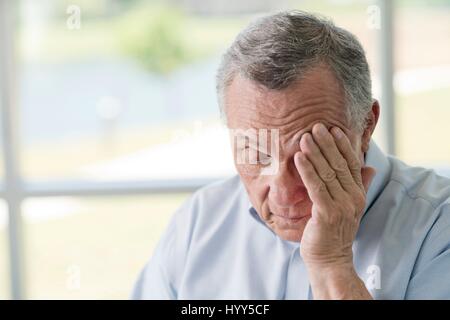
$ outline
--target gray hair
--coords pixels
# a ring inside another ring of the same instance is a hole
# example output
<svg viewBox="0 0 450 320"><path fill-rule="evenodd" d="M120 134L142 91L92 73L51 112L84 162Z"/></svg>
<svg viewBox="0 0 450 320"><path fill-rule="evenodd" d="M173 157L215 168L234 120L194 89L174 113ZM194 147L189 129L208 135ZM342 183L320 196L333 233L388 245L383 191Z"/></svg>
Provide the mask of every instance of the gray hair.
<svg viewBox="0 0 450 320"><path fill-rule="evenodd" d="M341 83L344 91L347 108L347 117L354 128L363 131L372 103L371 81L369 68L363 48L355 36L349 32L335 25L329 19L305 12L296 10L282 12L257 19L243 30L239 34L223 56L216 77L216 86L219 105L222 115L226 120L224 108L224 97L225 91L237 74L241 75L270 89L280 90L287 87L294 81L302 77L313 67L321 63L327 64Z"/></svg>

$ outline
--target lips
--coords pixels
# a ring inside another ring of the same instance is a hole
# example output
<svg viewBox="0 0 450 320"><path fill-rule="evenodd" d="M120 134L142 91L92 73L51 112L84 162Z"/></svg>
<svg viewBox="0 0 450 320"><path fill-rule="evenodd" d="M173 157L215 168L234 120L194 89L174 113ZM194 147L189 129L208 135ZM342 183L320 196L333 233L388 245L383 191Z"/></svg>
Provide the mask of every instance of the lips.
<svg viewBox="0 0 450 320"><path fill-rule="evenodd" d="M273 214L272 217L273 217L273 221L277 224L278 227L283 228L292 229L292 228L296 229L297 228L303 224L305 220L309 218L309 214L302 217L298 217L294 218L285 217Z"/></svg>
<svg viewBox="0 0 450 320"><path fill-rule="evenodd" d="M286 219L289 220L299 220L303 218L305 216L296 215L298 216L291 216L276 214L272 212L271 213L271 214L280 218Z"/></svg>

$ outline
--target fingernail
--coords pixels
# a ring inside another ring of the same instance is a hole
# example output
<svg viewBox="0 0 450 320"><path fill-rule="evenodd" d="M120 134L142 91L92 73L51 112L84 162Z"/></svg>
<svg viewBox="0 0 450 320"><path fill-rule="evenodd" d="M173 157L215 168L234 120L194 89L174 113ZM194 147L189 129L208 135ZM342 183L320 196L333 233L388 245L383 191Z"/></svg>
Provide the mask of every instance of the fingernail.
<svg viewBox="0 0 450 320"><path fill-rule="evenodd" d="M336 127L334 127L332 131L334 135L337 139L341 139L343 135L342 130L340 128Z"/></svg>
<svg viewBox="0 0 450 320"><path fill-rule="evenodd" d="M311 138L310 134L309 133L305 133L303 136L303 139L306 141L304 142L309 142Z"/></svg>
<svg viewBox="0 0 450 320"><path fill-rule="evenodd" d="M317 126L317 130L318 134L322 136L326 134L327 130L325 126L321 123L318 123Z"/></svg>

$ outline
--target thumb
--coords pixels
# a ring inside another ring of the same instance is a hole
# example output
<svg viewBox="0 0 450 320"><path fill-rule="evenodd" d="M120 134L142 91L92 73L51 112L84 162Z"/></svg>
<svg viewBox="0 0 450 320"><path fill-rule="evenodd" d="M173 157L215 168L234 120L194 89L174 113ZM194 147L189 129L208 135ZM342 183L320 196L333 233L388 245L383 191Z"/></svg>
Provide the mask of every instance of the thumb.
<svg viewBox="0 0 450 320"><path fill-rule="evenodd" d="M367 166L362 168L361 169L361 173L362 181L366 194L368 190L371 183L373 179L376 174L376 170L372 167Z"/></svg>

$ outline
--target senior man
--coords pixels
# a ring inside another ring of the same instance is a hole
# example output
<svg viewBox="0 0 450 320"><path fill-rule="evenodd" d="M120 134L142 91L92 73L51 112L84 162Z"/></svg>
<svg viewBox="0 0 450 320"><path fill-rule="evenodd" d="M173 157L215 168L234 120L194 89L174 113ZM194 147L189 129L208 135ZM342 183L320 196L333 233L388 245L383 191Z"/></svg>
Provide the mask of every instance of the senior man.
<svg viewBox="0 0 450 320"><path fill-rule="evenodd" d="M380 109L378 102L372 99L370 73L363 49L355 36L325 19L303 12L291 11L260 18L240 33L225 54L217 74L217 87L220 106L231 132L265 131L264 135L246 136L244 144L232 144L238 176L203 188L195 193L175 214L134 288L133 297L139 299L387 299L450 298L450 181L426 169L408 166L396 158L384 155L371 139L378 120ZM237 161L250 158L249 151L258 149L256 161ZM258 147L261 137L271 140L270 147Z"/></svg>

